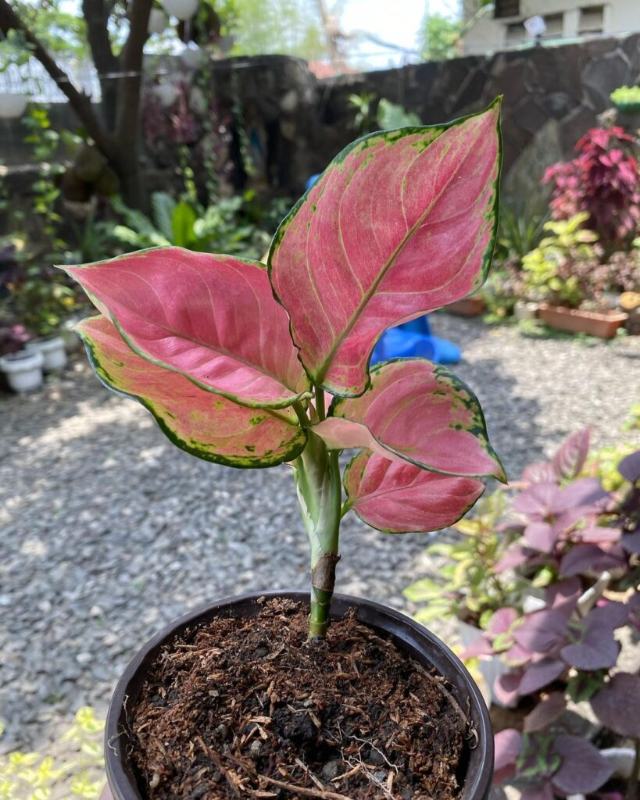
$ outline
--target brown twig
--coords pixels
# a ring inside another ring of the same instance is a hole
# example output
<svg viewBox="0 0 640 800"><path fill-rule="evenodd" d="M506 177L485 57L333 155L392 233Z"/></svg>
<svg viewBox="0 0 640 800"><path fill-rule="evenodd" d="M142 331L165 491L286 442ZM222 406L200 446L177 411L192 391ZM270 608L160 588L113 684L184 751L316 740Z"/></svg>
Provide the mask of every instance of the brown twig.
<svg viewBox="0 0 640 800"><path fill-rule="evenodd" d="M285 790L308 797L320 798L320 800L351 800L353 799L345 795L329 791L307 788L286 782L277 780L263 775L258 775L258 779Z"/></svg>

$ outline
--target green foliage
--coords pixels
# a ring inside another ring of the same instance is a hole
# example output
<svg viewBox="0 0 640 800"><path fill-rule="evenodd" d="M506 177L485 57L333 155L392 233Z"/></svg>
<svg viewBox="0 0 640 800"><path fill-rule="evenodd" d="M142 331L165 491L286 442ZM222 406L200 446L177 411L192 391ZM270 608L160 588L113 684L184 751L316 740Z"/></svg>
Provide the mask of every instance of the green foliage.
<svg viewBox="0 0 640 800"><path fill-rule="evenodd" d="M420 118L416 113L408 111L407 109L384 98L377 100L375 94L364 92L360 94L353 94L349 96L349 103L356 111L352 126L362 134L372 132L376 130L389 130L404 127L411 127L423 125Z"/></svg>
<svg viewBox="0 0 640 800"><path fill-rule="evenodd" d="M81 14L76 13L74 6L61 0L16 0L11 4L18 15L35 34L48 50L54 54L83 59L89 57L89 50L86 38L86 28L84 19Z"/></svg>
<svg viewBox="0 0 640 800"><path fill-rule="evenodd" d="M596 251L593 246L598 239L597 234L583 227L589 215L582 211L567 220L546 222L543 227L551 235L542 239L538 247L525 255L522 261L527 284L533 293L553 302L574 307L578 307L584 298L583 288L574 265L581 261L597 265Z"/></svg>
<svg viewBox="0 0 640 800"><path fill-rule="evenodd" d="M421 54L423 59L430 61L443 61L460 55L461 35L464 27L461 20L452 18L441 13L426 14L423 21L420 35L421 41Z"/></svg>
<svg viewBox="0 0 640 800"><path fill-rule="evenodd" d="M326 44L319 17L315 5L301 0L236 0L233 4L233 16L228 27L235 38L235 44L231 54L238 55L256 55L266 53L275 53L295 56L311 60L320 58L326 54Z"/></svg>
<svg viewBox="0 0 640 800"><path fill-rule="evenodd" d="M394 129L405 127L421 126L422 122L417 114L409 111L401 105L393 103L383 97L378 104L377 119L378 126L381 130Z"/></svg>
<svg viewBox="0 0 640 800"><path fill-rule="evenodd" d="M172 245L203 252L221 252L260 259L268 247L271 231L260 229L251 218L251 211L247 204L251 197L239 197L223 198L206 208L184 199L177 201L163 191L152 194L152 214L150 218L138 211L129 208L119 199L112 200L114 209L120 214L126 224L115 225L113 235L127 250Z"/></svg>
<svg viewBox="0 0 640 800"><path fill-rule="evenodd" d="M92 709L85 706L77 711L73 724L62 737L61 745L65 754L71 753L71 757L60 758L35 752L26 753L14 752L0 758L0 800L69 800L76 797L85 800L97 800L104 785L102 745L103 723L97 720Z"/></svg>
<svg viewBox="0 0 640 800"><path fill-rule="evenodd" d="M505 204L502 208L500 215L496 258L507 258L512 257L520 259L538 246L544 234L544 226L547 219L547 214L529 212L525 209L519 210Z"/></svg>
<svg viewBox="0 0 640 800"><path fill-rule="evenodd" d="M441 558L444 562L433 577L419 579L404 590L404 594L409 601L421 606L415 615L416 619L426 625L438 619L457 618L480 626L484 625L497 608L512 604L521 587L516 581L510 582L495 577L494 568L512 539L496 531L496 526L505 509L506 499L504 491L499 490L478 502L474 517L463 519L453 526L462 536L432 544L425 551L428 556Z"/></svg>
<svg viewBox="0 0 640 800"><path fill-rule="evenodd" d="M640 109L640 86L623 86L619 87L611 93L610 98L611 102L618 108L624 110L633 110Z"/></svg>

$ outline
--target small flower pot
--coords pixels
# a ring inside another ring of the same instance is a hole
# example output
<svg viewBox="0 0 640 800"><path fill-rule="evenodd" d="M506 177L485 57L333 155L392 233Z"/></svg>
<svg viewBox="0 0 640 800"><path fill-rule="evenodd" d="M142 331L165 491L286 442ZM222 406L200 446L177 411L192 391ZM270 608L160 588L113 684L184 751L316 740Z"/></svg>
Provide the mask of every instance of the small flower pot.
<svg viewBox="0 0 640 800"><path fill-rule="evenodd" d="M532 320L536 318L538 311L538 303L519 300L514 305L514 318L519 321Z"/></svg>
<svg viewBox="0 0 640 800"><path fill-rule="evenodd" d="M41 353L29 350L23 350L0 358L0 369L5 375L10 389L17 393L23 393L38 390L43 384L43 374L42 370L44 360Z"/></svg>
<svg viewBox="0 0 640 800"><path fill-rule="evenodd" d="M611 339L616 335L617 331L627 320L627 313L615 311L595 312L545 304L541 304L538 313L539 318L548 326L557 330L576 333L581 333L604 339Z"/></svg>
<svg viewBox="0 0 640 800"><path fill-rule="evenodd" d="M332 617L339 618L353 610L359 622L372 628L376 633L388 637L411 657L428 668L433 667L446 679L449 690L466 713L474 730L473 743L463 755L463 774L459 774L461 800L485 800L489 794L493 770L493 735L486 707L479 690L458 658L432 634L409 617L374 602L335 594L332 605ZM105 754L108 785L113 800L145 800L137 781L130 755L131 742L127 709L134 708L149 669L162 647L187 629L202 625L219 616L242 618L255 616L261 607L260 598L284 598L308 605L308 594L296 591L246 595L222 601L193 611L165 628L147 643L129 664L117 685L109 708L105 732Z"/></svg>
<svg viewBox="0 0 640 800"><path fill-rule="evenodd" d="M60 335L52 338L36 340L29 342L26 346L27 351L32 352L39 352L43 358L43 370L46 372L53 372L62 371L66 365L67 361L64 338Z"/></svg>
<svg viewBox="0 0 640 800"><path fill-rule="evenodd" d="M482 297L468 297L457 301L445 307L446 311L458 316L469 317L473 317L481 315L486 310L486 303Z"/></svg>

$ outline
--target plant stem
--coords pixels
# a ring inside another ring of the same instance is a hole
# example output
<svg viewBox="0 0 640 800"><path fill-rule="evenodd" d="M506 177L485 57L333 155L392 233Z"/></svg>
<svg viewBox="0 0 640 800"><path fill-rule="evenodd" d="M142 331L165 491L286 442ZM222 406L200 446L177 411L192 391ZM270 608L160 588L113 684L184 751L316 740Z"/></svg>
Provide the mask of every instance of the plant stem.
<svg viewBox="0 0 640 800"><path fill-rule="evenodd" d="M342 495L337 451L329 452L321 439L310 431L308 444L303 452L294 462L297 490L303 521L309 538L311 557L311 587L309 629L309 639L321 639L325 637L329 625L331 600L335 583L335 571L339 556L339 534Z"/></svg>
<svg viewBox="0 0 640 800"><path fill-rule="evenodd" d="M324 392L319 386L315 386L315 401L316 411L319 421L324 420L326 415L325 406L325 399Z"/></svg>
<svg viewBox="0 0 640 800"><path fill-rule="evenodd" d="M635 758L631 773L629 777L625 799L626 800L638 800L639 796L640 768L640 739L636 739L634 742L635 746Z"/></svg>

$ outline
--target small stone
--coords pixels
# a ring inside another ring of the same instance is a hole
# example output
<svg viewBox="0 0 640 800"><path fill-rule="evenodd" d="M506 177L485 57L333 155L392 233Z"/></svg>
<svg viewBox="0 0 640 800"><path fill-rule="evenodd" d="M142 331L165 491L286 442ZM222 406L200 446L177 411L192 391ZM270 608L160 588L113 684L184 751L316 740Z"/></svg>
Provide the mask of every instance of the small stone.
<svg viewBox="0 0 640 800"><path fill-rule="evenodd" d="M256 739L252 741L249 750L250 754L253 758L259 756L262 750L262 744L260 740Z"/></svg>
<svg viewBox="0 0 640 800"><path fill-rule="evenodd" d="M89 664L94 659L91 653L84 651L76 654L76 660L80 665L85 666Z"/></svg>
<svg viewBox="0 0 640 800"><path fill-rule="evenodd" d="M321 771L322 776L326 781L330 781L334 779L339 774L340 770L340 761L334 759L326 762Z"/></svg>

